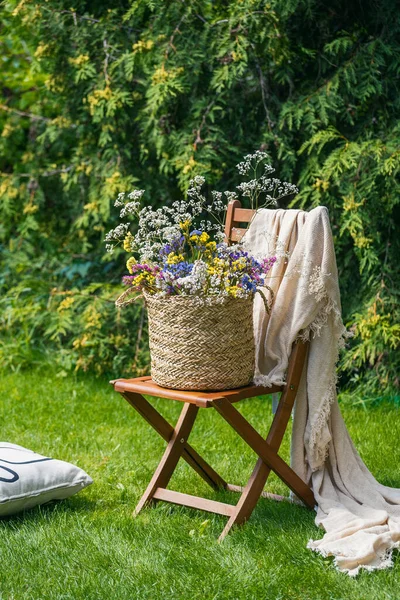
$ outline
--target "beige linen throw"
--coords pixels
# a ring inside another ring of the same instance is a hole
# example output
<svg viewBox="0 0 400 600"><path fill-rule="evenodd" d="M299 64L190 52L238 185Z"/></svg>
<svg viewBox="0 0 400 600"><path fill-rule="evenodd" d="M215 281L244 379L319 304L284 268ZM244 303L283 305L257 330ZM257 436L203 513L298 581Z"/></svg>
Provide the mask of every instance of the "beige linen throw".
<svg viewBox="0 0 400 600"><path fill-rule="evenodd" d="M316 521L326 532L322 539L309 542L308 547L326 556L333 556L338 569L354 577L362 567L367 570L382 569L392 565L392 550L400 547L400 489L392 489L378 483L360 458L349 436L338 406L336 394L336 365L339 349L344 343L347 334L342 321L337 269L328 212L323 206L307 212L296 210L259 210L245 235L245 245L256 256L277 255L278 259L273 268L269 282L275 293L275 300L270 319L266 314L261 301L255 300L255 327L257 352L256 383L264 385L281 384L284 380L292 344L297 338L310 339L309 353L295 405L292 439L291 462L295 471L311 485L318 505Z"/></svg>

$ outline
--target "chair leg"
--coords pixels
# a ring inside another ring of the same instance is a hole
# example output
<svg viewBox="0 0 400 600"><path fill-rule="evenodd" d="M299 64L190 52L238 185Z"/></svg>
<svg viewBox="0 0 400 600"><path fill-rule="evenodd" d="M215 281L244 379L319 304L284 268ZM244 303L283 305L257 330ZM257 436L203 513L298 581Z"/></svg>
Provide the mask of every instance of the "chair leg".
<svg viewBox="0 0 400 600"><path fill-rule="evenodd" d="M262 493L272 468L259 458L248 482L244 489L233 513L219 538L219 542L223 540L233 526L242 524L249 519ZM292 391L287 387L288 394L286 391L282 395L270 431L266 440L272 450L278 452L280 446L284 435L291 412L290 406L287 402L287 396Z"/></svg>
<svg viewBox="0 0 400 600"><path fill-rule="evenodd" d="M293 349L288 368L287 384L285 390L282 394L269 432L266 441L272 451L278 452L290 418L303 368L307 351L307 344L299 343ZM234 512L227 523L218 541L222 541L229 532L233 525L240 525L249 519L262 493L272 468L260 458L259 458L248 482L244 489Z"/></svg>
<svg viewBox="0 0 400 600"><path fill-rule="evenodd" d="M270 472L270 468L259 458L250 478L242 493L233 513L226 524L218 539L221 542L226 536L234 525L240 525L249 519L261 495Z"/></svg>
<svg viewBox="0 0 400 600"><path fill-rule="evenodd" d="M314 508L315 504L314 495L309 487L285 462L271 447L243 416L239 413L229 401L223 398L213 401L213 405L221 415L256 453L300 499L310 508Z"/></svg>
<svg viewBox="0 0 400 600"><path fill-rule="evenodd" d="M122 394L128 402L159 434L165 441L169 442L174 432L174 429L164 418L142 395L136 393L126 392ZM227 488L227 483L199 454L186 442L183 449L182 457L203 479L209 485L214 489Z"/></svg>
<svg viewBox="0 0 400 600"><path fill-rule="evenodd" d="M136 515L141 511L143 507L150 503L153 499L154 494L158 488L166 488L176 467L178 462L184 451L184 445L191 431L199 409L193 404L185 404L183 407L175 429L162 458L144 494L138 504L135 510Z"/></svg>

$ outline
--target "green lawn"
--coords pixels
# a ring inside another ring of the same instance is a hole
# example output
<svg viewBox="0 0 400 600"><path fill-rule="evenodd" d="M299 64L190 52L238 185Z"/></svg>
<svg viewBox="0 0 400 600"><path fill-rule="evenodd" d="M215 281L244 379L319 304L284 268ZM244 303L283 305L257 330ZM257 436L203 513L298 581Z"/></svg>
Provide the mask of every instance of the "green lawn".
<svg viewBox="0 0 400 600"><path fill-rule="evenodd" d="M327 600L331 599L380 600L400 598L400 557L396 555L394 569L370 574L364 573L354 580L336 571L331 562L306 549L307 539L322 535L313 523L313 513L301 507L262 499L245 527L235 530L220 546L216 540L224 525L225 518L160 503L133 520L132 510L148 482L165 446L160 438L104 380L89 377L57 378L50 373L31 372L3 376L0 385L1 441L13 442L51 456L77 463L93 477L94 484L73 498L0 521L0 600L95 600L173 599L224 600ZM386 405L366 411L361 408L343 407L344 416L357 447L367 464L382 483L400 487L400 410ZM190 441L232 483L244 483L254 464L254 455L237 439L213 410L203 410ZM228 501L232 496L216 494L182 461L171 483L170 488ZM242 403L242 410L263 432L271 420L271 403L265 399L254 399ZM181 403L158 400L156 405L168 419L176 419ZM278 478L270 477L269 490L278 493L287 493ZM287 458L289 441L288 433L281 454Z"/></svg>

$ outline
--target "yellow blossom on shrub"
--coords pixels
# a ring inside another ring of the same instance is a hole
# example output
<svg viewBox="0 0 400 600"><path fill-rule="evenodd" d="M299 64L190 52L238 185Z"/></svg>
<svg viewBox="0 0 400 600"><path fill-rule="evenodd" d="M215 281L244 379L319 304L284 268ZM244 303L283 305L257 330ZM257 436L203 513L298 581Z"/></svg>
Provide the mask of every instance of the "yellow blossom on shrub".
<svg viewBox="0 0 400 600"><path fill-rule="evenodd" d="M55 77L49 76L44 82L45 87L50 91L54 93L62 93L64 90L64 86L60 79L58 79Z"/></svg>
<svg viewBox="0 0 400 600"><path fill-rule="evenodd" d="M25 6L26 3L27 5L27 0L21 0L17 5L15 9L12 12L12 16L18 16L18 15Z"/></svg>
<svg viewBox="0 0 400 600"><path fill-rule="evenodd" d="M87 97L88 102L90 107L90 112L93 117L95 111L95 107L103 100L107 101L111 99L113 95L111 88L107 85L104 89L100 90L95 90L90 94Z"/></svg>
<svg viewBox="0 0 400 600"><path fill-rule="evenodd" d="M193 169L196 165L197 164L192 155L189 160L187 164L183 167L182 171L185 175L186 174Z"/></svg>
<svg viewBox="0 0 400 600"><path fill-rule="evenodd" d="M317 178L313 186L315 188L319 191L320 191L321 187L323 192L324 190L324 192L328 190L330 185L329 181L325 180L321 180L320 178Z"/></svg>
<svg viewBox="0 0 400 600"><path fill-rule="evenodd" d="M39 209L39 206L35 204L34 204L30 201L24 206L23 213L26 214L32 214L36 213Z"/></svg>
<svg viewBox="0 0 400 600"><path fill-rule="evenodd" d="M19 192L18 193L18 188L14 187L13 182L11 177L4 177L1 182L0 185L0 198L7 195L9 199L13 199L17 197Z"/></svg>
<svg viewBox="0 0 400 600"><path fill-rule="evenodd" d="M153 48L154 44L153 40L149 40L143 41L145 40L139 40L139 41L134 44L133 44L132 48L134 52L135 53L140 52L138 53L145 51L145 50L149 50Z"/></svg>
<svg viewBox="0 0 400 600"><path fill-rule="evenodd" d="M28 152L23 153L21 157L21 162L23 162L25 164L31 162L34 158L34 153L30 151L26 151ZM53 165L55 166L51 168L56 168L56 165Z"/></svg>
<svg viewBox="0 0 400 600"><path fill-rule="evenodd" d="M72 345L74 349L77 349L85 347L88 341L88 337L87 335L83 335L82 338L78 338L73 341Z"/></svg>
<svg viewBox="0 0 400 600"><path fill-rule="evenodd" d="M82 54L74 58L70 57L68 60L69 63L75 66L79 67L89 62L89 56L86 54Z"/></svg>
<svg viewBox="0 0 400 600"><path fill-rule="evenodd" d="M11 124L7 123L6 123L3 129L1 136L5 138L10 136L10 135L14 130L15 129Z"/></svg>
<svg viewBox="0 0 400 600"><path fill-rule="evenodd" d="M34 54L34 57L39 60L50 53L51 49L51 48L50 44L47 44L39 43Z"/></svg>
<svg viewBox="0 0 400 600"><path fill-rule="evenodd" d="M347 212L352 211L356 211L357 209L365 204L365 198L358 202L356 202L354 195L354 193L352 193L347 196L343 196L343 210Z"/></svg>
<svg viewBox="0 0 400 600"><path fill-rule="evenodd" d="M152 77L152 80L153 84L157 84L165 82L168 78L168 71L166 71L164 65L162 64L154 73Z"/></svg>
<svg viewBox="0 0 400 600"><path fill-rule="evenodd" d="M355 246L358 248L362 249L370 247L373 242L373 239L369 237L363 236L365 235L361 235L359 236L353 236Z"/></svg>
<svg viewBox="0 0 400 600"><path fill-rule="evenodd" d="M57 117L53 119L52 118L51 124L61 128L69 128L72 124L71 120L61 115Z"/></svg>
<svg viewBox="0 0 400 600"><path fill-rule="evenodd" d="M70 308L74 303L74 298L70 296L65 298L64 298L60 304L57 309L58 312L61 312Z"/></svg>
<svg viewBox="0 0 400 600"><path fill-rule="evenodd" d="M156 69L152 77L152 82L154 85L161 84L174 79L178 76L184 71L184 67L178 67L166 70L163 63L158 69Z"/></svg>
<svg viewBox="0 0 400 600"><path fill-rule="evenodd" d="M85 330L93 328L97 329L101 327L101 313L96 310L92 305L87 311L86 309L84 316L86 321L85 326Z"/></svg>

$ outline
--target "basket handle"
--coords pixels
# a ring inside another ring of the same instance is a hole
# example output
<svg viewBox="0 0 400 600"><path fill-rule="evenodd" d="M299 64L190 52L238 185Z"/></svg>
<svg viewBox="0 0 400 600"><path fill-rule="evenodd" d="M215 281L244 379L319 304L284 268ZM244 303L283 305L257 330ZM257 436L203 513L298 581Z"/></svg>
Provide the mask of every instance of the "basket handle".
<svg viewBox="0 0 400 600"><path fill-rule="evenodd" d="M121 307L127 306L136 302L139 296L132 297L127 300L125 299L134 291L138 291L134 289L136 288L130 287L121 294L115 302L115 305L120 308ZM271 298L269 302L266 297L262 288L257 288L256 293L259 293L263 301L266 312L270 314L272 307L274 299L274 292L268 285L263 286L270 292Z"/></svg>
<svg viewBox="0 0 400 600"><path fill-rule="evenodd" d="M270 315L274 299L274 293L272 289L267 285L262 286L266 288L267 288L270 293L271 297L270 301L268 301L262 288L258 288L256 289L256 293L258 292L260 295L263 301L265 309L268 315Z"/></svg>
<svg viewBox="0 0 400 600"><path fill-rule="evenodd" d="M121 307L129 305L136 302L139 296L132 297L127 300L126 299L133 291L137 291L134 287L130 287L121 294L115 302L116 307Z"/></svg>

